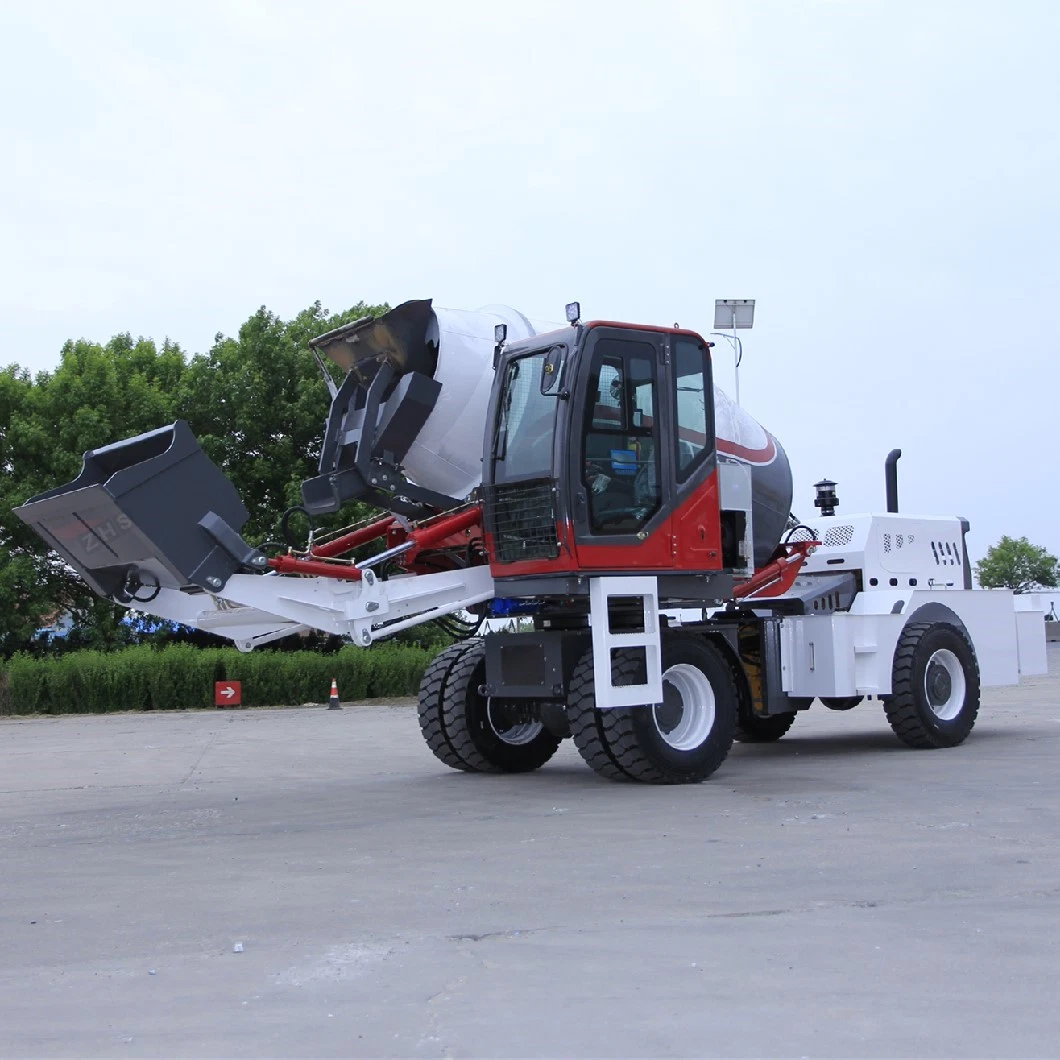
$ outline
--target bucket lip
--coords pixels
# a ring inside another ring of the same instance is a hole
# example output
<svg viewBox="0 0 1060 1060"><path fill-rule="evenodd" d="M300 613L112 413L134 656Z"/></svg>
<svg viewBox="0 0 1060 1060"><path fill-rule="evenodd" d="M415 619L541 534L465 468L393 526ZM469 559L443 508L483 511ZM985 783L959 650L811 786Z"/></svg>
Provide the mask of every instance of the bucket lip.
<svg viewBox="0 0 1060 1060"><path fill-rule="evenodd" d="M369 316L365 316L337 327L310 339L308 345L313 349L326 347L337 339L347 336L369 325L379 318Z"/></svg>
<svg viewBox="0 0 1060 1060"><path fill-rule="evenodd" d="M432 298L407 301L378 317L364 317L333 329L309 340L308 346L315 353L323 353L347 375L362 362L387 358L403 370L417 370L431 376L434 364L427 364L423 350L429 342L429 332L434 315Z"/></svg>

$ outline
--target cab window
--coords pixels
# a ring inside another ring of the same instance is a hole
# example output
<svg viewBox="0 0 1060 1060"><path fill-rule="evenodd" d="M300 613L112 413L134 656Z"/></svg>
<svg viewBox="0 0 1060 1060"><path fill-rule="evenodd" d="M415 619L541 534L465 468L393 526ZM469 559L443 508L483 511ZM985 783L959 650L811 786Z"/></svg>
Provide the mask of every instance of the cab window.
<svg viewBox="0 0 1060 1060"><path fill-rule="evenodd" d="M650 343L604 338L595 345L590 372L584 421L586 428L583 441L583 481L589 500L590 526L594 534L619 534L636 532L660 509L661 499L658 434L655 412L657 405L656 350Z"/></svg>
<svg viewBox="0 0 1060 1060"><path fill-rule="evenodd" d="M681 483L687 480L703 462L713 449L713 395L710 385L710 375L707 349L701 342L685 337L678 337L674 345L673 359L675 387L675 404L677 424L676 453L677 482Z"/></svg>

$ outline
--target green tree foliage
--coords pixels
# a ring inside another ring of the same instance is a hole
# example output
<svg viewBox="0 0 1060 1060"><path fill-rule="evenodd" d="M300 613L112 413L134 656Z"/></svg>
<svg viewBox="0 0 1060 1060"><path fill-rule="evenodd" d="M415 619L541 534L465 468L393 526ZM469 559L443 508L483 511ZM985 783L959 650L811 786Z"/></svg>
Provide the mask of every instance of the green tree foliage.
<svg viewBox="0 0 1060 1060"><path fill-rule="evenodd" d="M307 344L310 338L350 320L386 312L389 307L358 304L340 315L327 315L318 302L286 323L263 307L241 326L237 338L218 335L210 352L195 356L187 367L180 391L178 416L187 419L205 452L232 480L251 514L243 535L255 544L275 534L277 520L287 508L300 503L301 481L316 474L319 449L330 398ZM342 516L352 518L354 513L347 511Z"/></svg>
<svg viewBox="0 0 1060 1060"><path fill-rule="evenodd" d="M984 588L1009 588L1018 593L1030 592L1039 589L1056 587L1060 578L1057 559L1043 547L1031 544L1026 537L1015 539L1004 535L998 543L990 548L985 557L976 564L976 574L980 585Z"/></svg>
<svg viewBox="0 0 1060 1060"><path fill-rule="evenodd" d="M34 376L15 364L0 372L0 653L8 654L26 645L33 632L58 612L74 614L78 643L107 650L127 642L129 634L116 607L95 597L10 510L31 496L71 480L79 473L83 452L186 418L208 454L232 479L251 515L243 533L254 544L273 536L283 510L299 502L301 481L314 473L329 397L307 345L309 338L349 320L388 309L359 303L341 314L330 315L317 303L286 323L262 307L231 337L218 335L210 352L187 359L177 344L119 335L104 345L81 340L66 343L57 369ZM336 519L351 519L356 513L348 510Z"/></svg>
<svg viewBox="0 0 1060 1060"><path fill-rule="evenodd" d="M27 639L39 624L39 617L51 604L48 588L37 572L47 565L40 545L11 512L11 507L22 500L23 460L17 440L12 437L12 424L18 422L29 402L33 384L28 373L14 365L0 372L0 650L12 648Z"/></svg>

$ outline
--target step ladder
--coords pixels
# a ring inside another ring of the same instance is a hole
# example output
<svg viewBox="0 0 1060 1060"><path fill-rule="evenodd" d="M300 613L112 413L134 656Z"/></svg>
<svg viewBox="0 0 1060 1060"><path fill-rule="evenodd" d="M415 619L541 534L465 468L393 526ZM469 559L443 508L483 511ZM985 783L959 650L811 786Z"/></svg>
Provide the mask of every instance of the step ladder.
<svg viewBox="0 0 1060 1060"><path fill-rule="evenodd" d="M590 578L590 620L594 660L595 702L598 710L644 705L650 706L662 703L662 671L657 578L648 576L615 576ZM643 649L646 666L646 679L644 683L615 686L612 681L611 661L612 652L619 649ZM643 610L643 630L612 632L609 618L613 598L640 598Z"/></svg>

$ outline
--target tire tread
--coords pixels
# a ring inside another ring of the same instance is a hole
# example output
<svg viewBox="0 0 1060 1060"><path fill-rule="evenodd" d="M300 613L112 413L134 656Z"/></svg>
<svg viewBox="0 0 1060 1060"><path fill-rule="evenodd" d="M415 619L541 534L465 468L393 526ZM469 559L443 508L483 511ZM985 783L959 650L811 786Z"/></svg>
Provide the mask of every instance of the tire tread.
<svg viewBox="0 0 1060 1060"><path fill-rule="evenodd" d="M954 741L946 739L927 725L918 706L913 678L917 652L923 637L937 626L927 622L908 623L903 630L896 649L893 666L891 695L883 699L887 719L896 736L909 747L916 749L933 749L950 746L962 742L965 735ZM978 685L978 667L973 651L970 651L976 679L975 703L970 712L973 726L979 710ZM967 637L954 627L948 627L967 644Z"/></svg>
<svg viewBox="0 0 1060 1060"><path fill-rule="evenodd" d="M471 641L461 641L446 648L429 664L422 678L418 696L418 719L422 734L429 748L440 761L454 769L467 771L472 768L458 753L448 735L443 714L443 697L451 672L459 659L471 646Z"/></svg>
<svg viewBox="0 0 1060 1060"><path fill-rule="evenodd" d="M690 776L662 770L645 754L633 723L633 711L651 709L646 707L596 709L593 656L591 649L580 659L573 674L568 701L568 710L572 737L582 757L595 772L609 779L623 781L630 780L653 784L673 784L695 782L704 779L717 769L729 752L731 741L718 748L706 764ZM617 685L635 683L641 663L636 656L619 653L612 665L612 682ZM734 685L729 691L731 701L735 703L736 693Z"/></svg>

